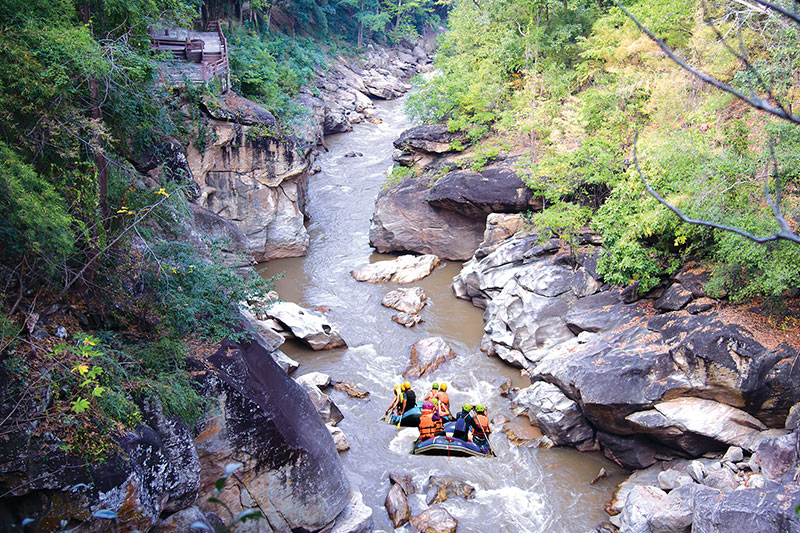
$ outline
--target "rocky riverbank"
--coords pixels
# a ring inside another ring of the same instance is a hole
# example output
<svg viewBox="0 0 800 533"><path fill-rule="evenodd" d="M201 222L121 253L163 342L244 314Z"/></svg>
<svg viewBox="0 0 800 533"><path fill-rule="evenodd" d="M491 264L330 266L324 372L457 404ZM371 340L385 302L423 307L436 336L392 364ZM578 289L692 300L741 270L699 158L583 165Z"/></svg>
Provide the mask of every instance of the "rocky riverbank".
<svg viewBox="0 0 800 533"><path fill-rule="evenodd" d="M532 385L516 393L511 403L557 445L573 446L581 450L599 449L623 467L654 472L683 469L690 461L674 462L673 458L701 458L712 466L691 477L693 485L667 495L668 485L623 495L611 510L622 513L622 531L689 531L671 523L676 529L647 529L639 523L655 520L645 508L680 505L681 519L691 525L693 516L698 516L699 531L725 531L739 513L746 513L753 525L773 523L777 516L792 528L765 531L793 531L799 526L792 506L800 501L794 479L798 464L794 448L797 435L783 428L790 410L800 399L799 369L794 366L799 351L792 336L767 327L747 311L708 297L703 288L709 271L690 263L666 283L643 297L632 287L621 290L604 283L595 266L602 249L598 236L586 232L573 250L556 239L545 239L522 230L505 237L522 225L518 215L490 215L485 239L452 284L456 294L485 309L482 349L531 375ZM730 445L753 455L749 462L726 460L723 454ZM744 504L759 493L770 495L758 505ZM778 461L782 466L759 473L759 466Z"/></svg>

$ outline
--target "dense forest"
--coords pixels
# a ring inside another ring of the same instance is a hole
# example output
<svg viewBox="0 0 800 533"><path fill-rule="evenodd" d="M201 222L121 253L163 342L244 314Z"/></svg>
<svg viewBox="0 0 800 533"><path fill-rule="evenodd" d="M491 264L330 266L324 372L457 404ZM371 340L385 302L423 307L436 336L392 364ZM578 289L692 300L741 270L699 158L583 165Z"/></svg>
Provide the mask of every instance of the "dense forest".
<svg viewBox="0 0 800 533"><path fill-rule="evenodd" d="M715 264L711 292L739 302L762 296L775 312L800 288L800 246L788 240L759 244L727 231L684 223L648 193L634 163L638 162L647 183L688 216L766 236L781 230L768 198L777 197L788 223L796 230L800 213L796 185L800 170L800 129L796 119L785 119L752 107L736 96L703 82L696 74L682 68L637 26L637 21L689 65L740 92L790 111L797 107L800 58L797 23L776 12L740 2L624 2L628 12L610 2L486 1L456 3L448 19L449 31L442 36L437 60L438 76L420 84L418 92L410 97L410 113L425 122L446 120L451 129L467 130L474 145L474 165L479 166L504 153L521 154L519 167L530 187L547 197L547 209L530 217L534 225L547 227L565 238L587 224L602 233L607 253L599 265L607 281L623 285L638 283L640 292L646 292L690 257Z"/></svg>

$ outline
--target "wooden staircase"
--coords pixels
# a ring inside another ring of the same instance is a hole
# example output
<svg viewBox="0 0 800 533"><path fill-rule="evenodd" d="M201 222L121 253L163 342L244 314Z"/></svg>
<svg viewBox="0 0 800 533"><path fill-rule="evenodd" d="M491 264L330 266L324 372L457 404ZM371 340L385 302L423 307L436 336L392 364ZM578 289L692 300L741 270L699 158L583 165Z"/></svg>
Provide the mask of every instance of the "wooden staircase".
<svg viewBox="0 0 800 533"><path fill-rule="evenodd" d="M180 87L187 81L194 83L203 83L216 79L220 80L223 92L230 88L230 72L227 42L218 20L208 21L204 31L197 31L181 28L150 29L151 49L158 52L167 52L173 61L165 62L159 70L161 83Z"/></svg>

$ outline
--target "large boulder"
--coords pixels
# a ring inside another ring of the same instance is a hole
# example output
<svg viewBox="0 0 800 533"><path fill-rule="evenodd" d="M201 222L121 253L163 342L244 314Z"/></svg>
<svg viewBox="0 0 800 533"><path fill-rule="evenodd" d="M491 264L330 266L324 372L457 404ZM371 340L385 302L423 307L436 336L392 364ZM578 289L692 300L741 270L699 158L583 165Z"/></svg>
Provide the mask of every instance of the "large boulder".
<svg viewBox="0 0 800 533"><path fill-rule="evenodd" d="M463 141L465 137L464 132L451 132L445 124L426 124L411 128L402 132L399 138L394 141L394 147L401 150L409 150L439 154L454 151L452 144L457 141Z"/></svg>
<svg viewBox="0 0 800 533"><path fill-rule="evenodd" d="M430 337L419 341L412 346L411 351L410 363L402 375L406 378L418 378L425 374L435 370L448 360L455 358L456 354L443 338L439 337Z"/></svg>
<svg viewBox="0 0 800 533"><path fill-rule="evenodd" d="M594 430L586 419L577 403L565 396L557 386L544 382L537 382L530 386L521 390L512 401L512 406L517 414L526 414L530 420L531 424L535 424L557 445L579 446L594 439Z"/></svg>
<svg viewBox="0 0 800 533"><path fill-rule="evenodd" d="M344 419L344 415L329 396L321 391L312 381L297 378L296 381L304 390L310 399L323 422L327 424L336 425Z"/></svg>
<svg viewBox="0 0 800 533"><path fill-rule="evenodd" d="M265 312L267 316L276 320L290 330L293 336L301 340L314 350L325 350L346 347L346 343L342 338L337 328L331 324L323 314L319 312L305 309L294 303L285 301L272 304Z"/></svg>
<svg viewBox="0 0 800 533"><path fill-rule="evenodd" d="M332 522L351 501L350 487L329 432L302 387L296 383L276 364L262 345L253 341L232 342L224 340L218 351L196 365L206 396L218 398L218 407L210 411L200 423L194 440L201 467L201 487L197 503L204 511L217 512L218 506L207 502L207 498L214 496L228 505L234 514L249 508L263 511L270 529L278 531L301 530L319 530ZM233 462L242 463L242 467L229 479L224 491L217 496L213 483L224 473L225 465Z"/></svg>
<svg viewBox="0 0 800 533"><path fill-rule="evenodd" d="M437 180L429 190L427 200L433 206L460 213L482 221L491 213L516 213L524 211L541 209L542 203L540 198L534 197L532 189L527 187L515 170L508 163L485 168L479 172L468 170L451 171Z"/></svg>
<svg viewBox="0 0 800 533"><path fill-rule="evenodd" d="M411 252L436 255L448 260L467 260L472 256L481 241L485 227L485 219L475 219L454 211L439 208L432 205L426 200L429 192L427 183L422 180L410 179L380 193L377 198L369 235L370 244L380 253L399 252Z"/></svg>
<svg viewBox="0 0 800 533"><path fill-rule="evenodd" d="M426 482L424 489L426 493L426 502L428 505L443 502L452 497L460 497L467 500L473 499L475 495L475 487L463 481L448 477L430 476Z"/></svg>
<svg viewBox="0 0 800 533"><path fill-rule="evenodd" d="M363 497L360 492L354 491L348 504L345 508L335 520L330 529L326 528L325 531L332 533L371 533L374 529L373 510L363 502Z"/></svg>
<svg viewBox="0 0 800 533"><path fill-rule="evenodd" d="M356 281L364 281L374 283L387 282L408 283L417 281L429 275L440 263L439 257L428 254L419 256L403 255L393 260L386 260L368 264L350 272Z"/></svg>

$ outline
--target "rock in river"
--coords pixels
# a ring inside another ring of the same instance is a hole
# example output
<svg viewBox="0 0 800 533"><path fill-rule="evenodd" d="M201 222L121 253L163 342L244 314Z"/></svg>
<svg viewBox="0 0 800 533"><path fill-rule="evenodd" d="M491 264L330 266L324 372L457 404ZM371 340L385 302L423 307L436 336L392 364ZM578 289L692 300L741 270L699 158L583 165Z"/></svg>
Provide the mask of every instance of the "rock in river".
<svg viewBox="0 0 800 533"><path fill-rule="evenodd" d="M372 283L389 282L408 283L417 281L427 276L440 264L438 256L428 254L419 256L403 255L393 260L380 261L363 266L350 272L357 281L364 281Z"/></svg>
<svg viewBox="0 0 800 533"><path fill-rule="evenodd" d="M428 504L444 502L451 497L457 496L468 500L474 498L475 488L471 485L463 481L447 477L430 476L427 481L424 488L426 495L426 503Z"/></svg>
<svg viewBox="0 0 800 533"><path fill-rule="evenodd" d="M434 505L411 519L412 525L417 533L455 533L457 530L458 522L445 508L438 505Z"/></svg>
<svg viewBox="0 0 800 533"><path fill-rule="evenodd" d="M408 368L403 372L403 376L407 378L418 378L427 373L436 370L440 365L456 356L456 354L443 338L439 337L430 337L419 341L412 346L410 364Z"/></svg>
<svg viewBox="0 0 800 533"><path fill-rule="evenodd" d="M521 390L511 403L518 413L526 413L532 424L536 425L557 445L567 445L578 446L594 439L594 431L577 404L566 396L557 386L544 382L537 382L530 386Z"/></svg>
<svg viewBox="0 0 800 533"><path fill-rule="evenodd" d="M279 302L274 304L266 310L266 314L287 327L293 335L304 342L314 350L324 350L345 347L346 343L340 335L337 328L330 324L325 316L321 313L303 308L293 302Z"/></svg>
<svg viewBox="0 0 800 533"><path fill-rule="evenodd" d="M392 483L384 503L386 509L394 528L399 528L408 522L411 517L411 510L408 502L406 493L400 484Z"/></svg>
<svg viewBox="0 0 800 533"><path fill-rule="evenodd" d="M337 425L344 417L340 410L329 396L321 391L316 385L309 381L304 381L299 378L295 381L305 390L323 421L327 424Z"/></svg>
<svg viewBox="0 0 800 533"><path fill-rule="evenodd" d="M427 297L424 291L421 287L416 287L412 288L403 288L387 293L382 300L382 305L399 311L409 313L419 313L425 306Z"/></svg>
<svg viewBox="0 0 800 533"><path fill-rule="evenodd" d="M395 252L409 252L433 254L448 260L467 260L472 256L482 240L485 227L485 217L481 219L470 218L458 212L433 206L426 200L429 190L427 181L418 179L408 179L381 193L377 198L369 234L370 244L382 253Z"/></svg>
<svg viewBox="0 0 800 533"><path fill-rule="evenodd" d="M393 316L392 319L395 322L409 328L414 326L425 321L418 315L414 313L401 312Z"/></svg>

